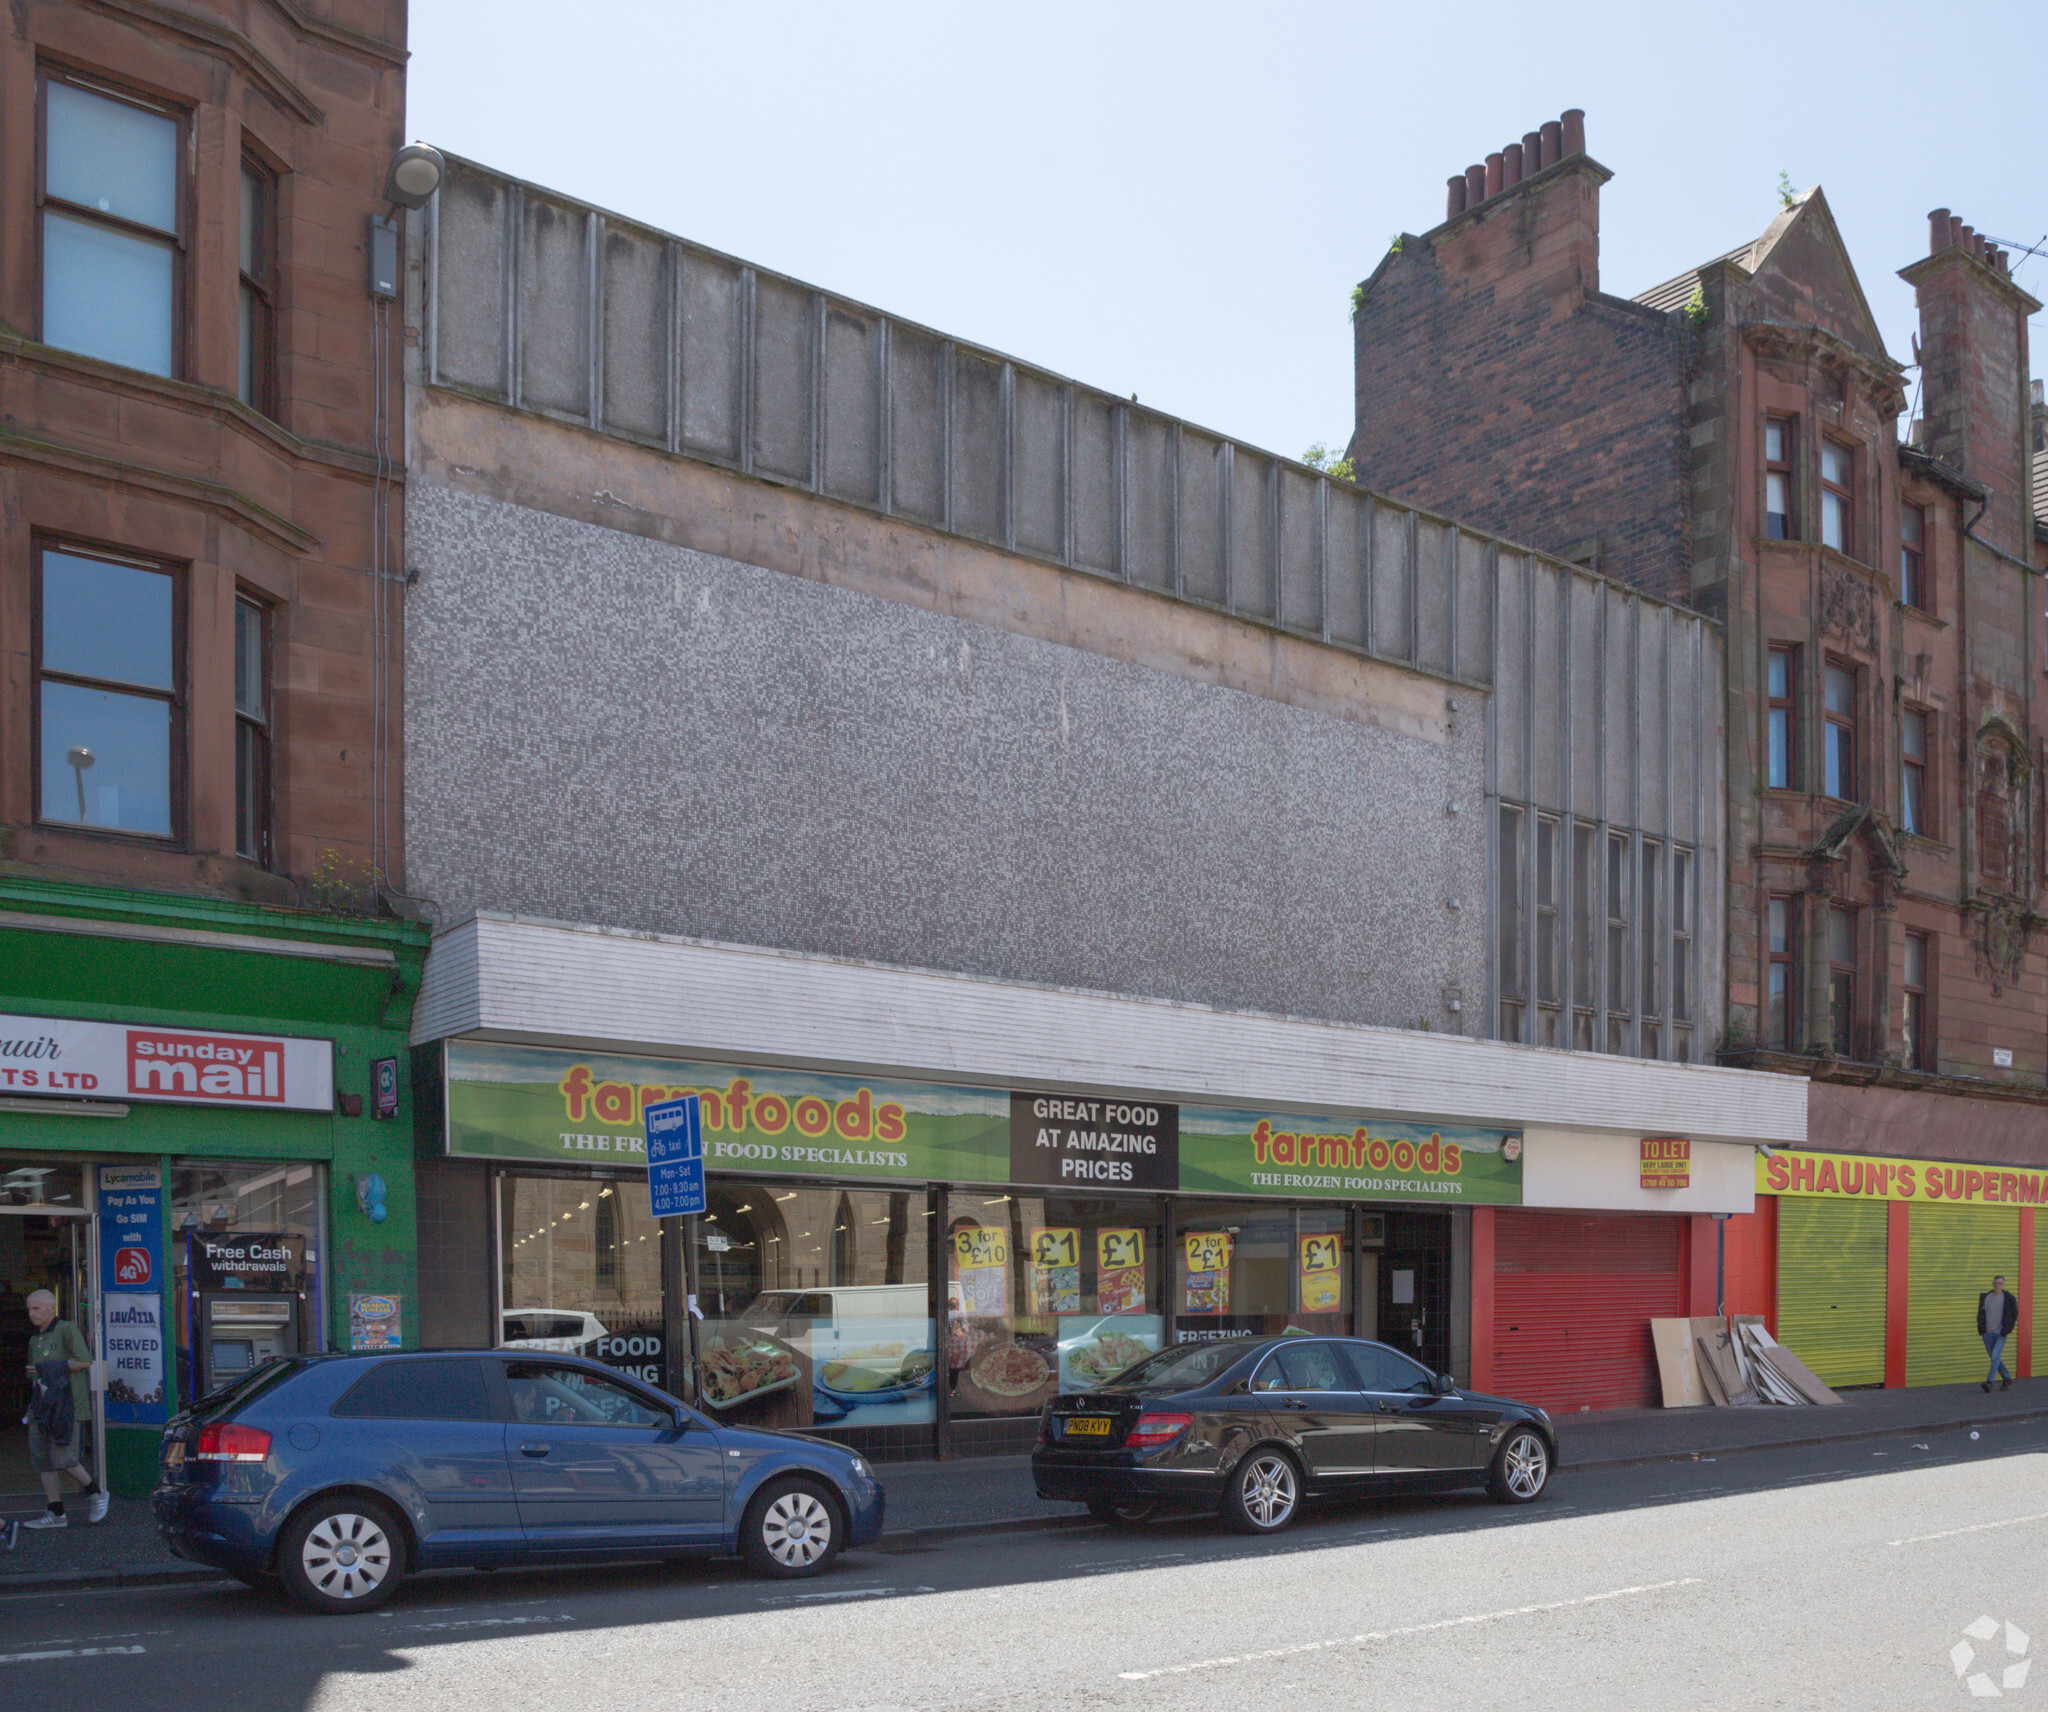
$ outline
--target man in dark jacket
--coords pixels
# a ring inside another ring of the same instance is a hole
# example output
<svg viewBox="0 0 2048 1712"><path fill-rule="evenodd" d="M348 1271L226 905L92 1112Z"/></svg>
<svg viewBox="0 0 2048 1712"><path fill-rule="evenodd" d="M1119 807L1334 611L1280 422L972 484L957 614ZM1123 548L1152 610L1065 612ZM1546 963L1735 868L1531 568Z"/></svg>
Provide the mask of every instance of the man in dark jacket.
<svg viewBox="0 0 2048 1712"><path fill-rule="evenodd" d="M2018 1309L2015 1297L2007 1291L2005 1277L1994 1276L1991 1289L1980 1296L1977 1319L1977 1326L1990 1359L1990 1368L1981 1390L1991 1392L1994 1382L2002 1381L2002 1388L2010 1388L2014 1380L2002 1360L2003 1346L2017 1326Z"/></svg>

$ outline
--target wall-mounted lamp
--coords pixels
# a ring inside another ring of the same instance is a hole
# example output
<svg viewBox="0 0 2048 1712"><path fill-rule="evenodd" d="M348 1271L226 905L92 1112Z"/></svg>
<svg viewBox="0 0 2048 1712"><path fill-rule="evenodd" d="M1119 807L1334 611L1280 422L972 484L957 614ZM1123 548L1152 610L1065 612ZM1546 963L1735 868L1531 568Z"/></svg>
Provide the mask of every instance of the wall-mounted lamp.
<svg viewBox="0 0 2048 1712"><path fill-rule="evenodd" d="M440 152L426 144L414 143L401 148L393 158L387 173L384 189L386 201L412 210L423 207L439 187L445 174L445 162Z"/></svg>

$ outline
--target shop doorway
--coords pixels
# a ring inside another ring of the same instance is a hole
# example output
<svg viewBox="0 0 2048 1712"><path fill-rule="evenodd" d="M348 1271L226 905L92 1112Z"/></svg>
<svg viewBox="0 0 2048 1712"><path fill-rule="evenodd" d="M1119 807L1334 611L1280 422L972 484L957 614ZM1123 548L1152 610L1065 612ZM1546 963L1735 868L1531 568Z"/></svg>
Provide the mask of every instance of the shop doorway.
<svg viewBox="0 0 2048 1712"><path fill-rule="evenodd" d="M31 1327L27 1315L27 1296L44 1288L56 1295L58 1317L77 1326L90 1343L94 1342L92 1305L88 1293L91 1224L84 1189L84 1170L77 1166L8 1159L0 1162L0 1498L41 1494L29 1462L26 1425L30 1386L26 1370ZM96 1445L84 1460L97 1467Z"/></svg>
<svg viewBox="0 0 2048 1712"><path fill-rule="evenodd" d="M1451 1223L1449 1213L1388 1209L1385 1214L1387 1239L1376 1261L1377 1317L1372 1336L1439 1373L1449 1369Z"/></svg>

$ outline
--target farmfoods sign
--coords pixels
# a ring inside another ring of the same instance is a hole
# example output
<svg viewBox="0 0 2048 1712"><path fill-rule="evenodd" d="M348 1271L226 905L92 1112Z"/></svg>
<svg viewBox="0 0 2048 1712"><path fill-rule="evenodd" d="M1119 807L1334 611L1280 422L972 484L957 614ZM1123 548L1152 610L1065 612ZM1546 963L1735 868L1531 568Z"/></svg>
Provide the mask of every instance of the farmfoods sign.
<svg viewBox="0 0 2048 1712"><path fill-rule="evenodd" d="M706 1166L713 1171L919 1182L1015 1183L1434 1204L1520 1204L1522 1140L1518 1132L1196 1107L1082 1091L1012 1095L1008 1090L598 1054L490 1043L446 1042L446 1150L454 1156L644 1167L641 1115L647 1105L694 1092L702 1098Z"/></svg>

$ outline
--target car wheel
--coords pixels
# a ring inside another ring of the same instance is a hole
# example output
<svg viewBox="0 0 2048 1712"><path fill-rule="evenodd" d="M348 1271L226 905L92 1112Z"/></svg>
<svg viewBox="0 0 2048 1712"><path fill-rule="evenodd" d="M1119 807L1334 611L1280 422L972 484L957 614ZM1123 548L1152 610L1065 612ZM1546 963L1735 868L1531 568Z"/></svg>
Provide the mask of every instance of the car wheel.
<svg viewBox="0 0 2048 1712"><path fill-rule="evenodd" d="M1506 1504L1528 1503L1538 1497L1546 1487L1552 1466L1549 1448L1540 1435L1532 1429L1523 1428L1510 1432L1495 1454L1488 1472L1488 1491L1493 1500Z"/></svg>
<svg viewBox="0 0 2048 1712"><path fill-rule="evenodd" d="M1239 1463L1228 1484L1222 1506L1222 1519L1236 1531L1253 1534L1270 1534L1284 1529L1297 1515L1300 1498L1300 1474L1294 1462L1284 1451L1262 1446L1248 1453Z"/></svg>
<svg viewBox="0 0 2048 1712"><path fill-rule="evenodd" d="M405 1576L403 1537L394 1518L382 1504L351 1493L315 1500L290 1522L280 1542L276 1566L286 1589L298 1603L320 1614L369 1611L387 1602Z"/></svg>
<svg viewBox="0 0 2048 1712"><path fill-rule="evenodd" d="M835 1504L817 1487L800 1479L771 1482L750 1503L740 1530L740 1551L754 1573L783 1580L815 1575L827 1568L842 1548L844 1532Z"/></svg>
<svg viewBox="0 0 2048 1712"><path fill-rule="evenodd" d="M1112 1526L1134 1526L1152 1518L1159 1506L1150 1502L1120 1502L1104 1499L1094 1499L1087 1502L1087 1512L1093 1519Z"/></svg>

